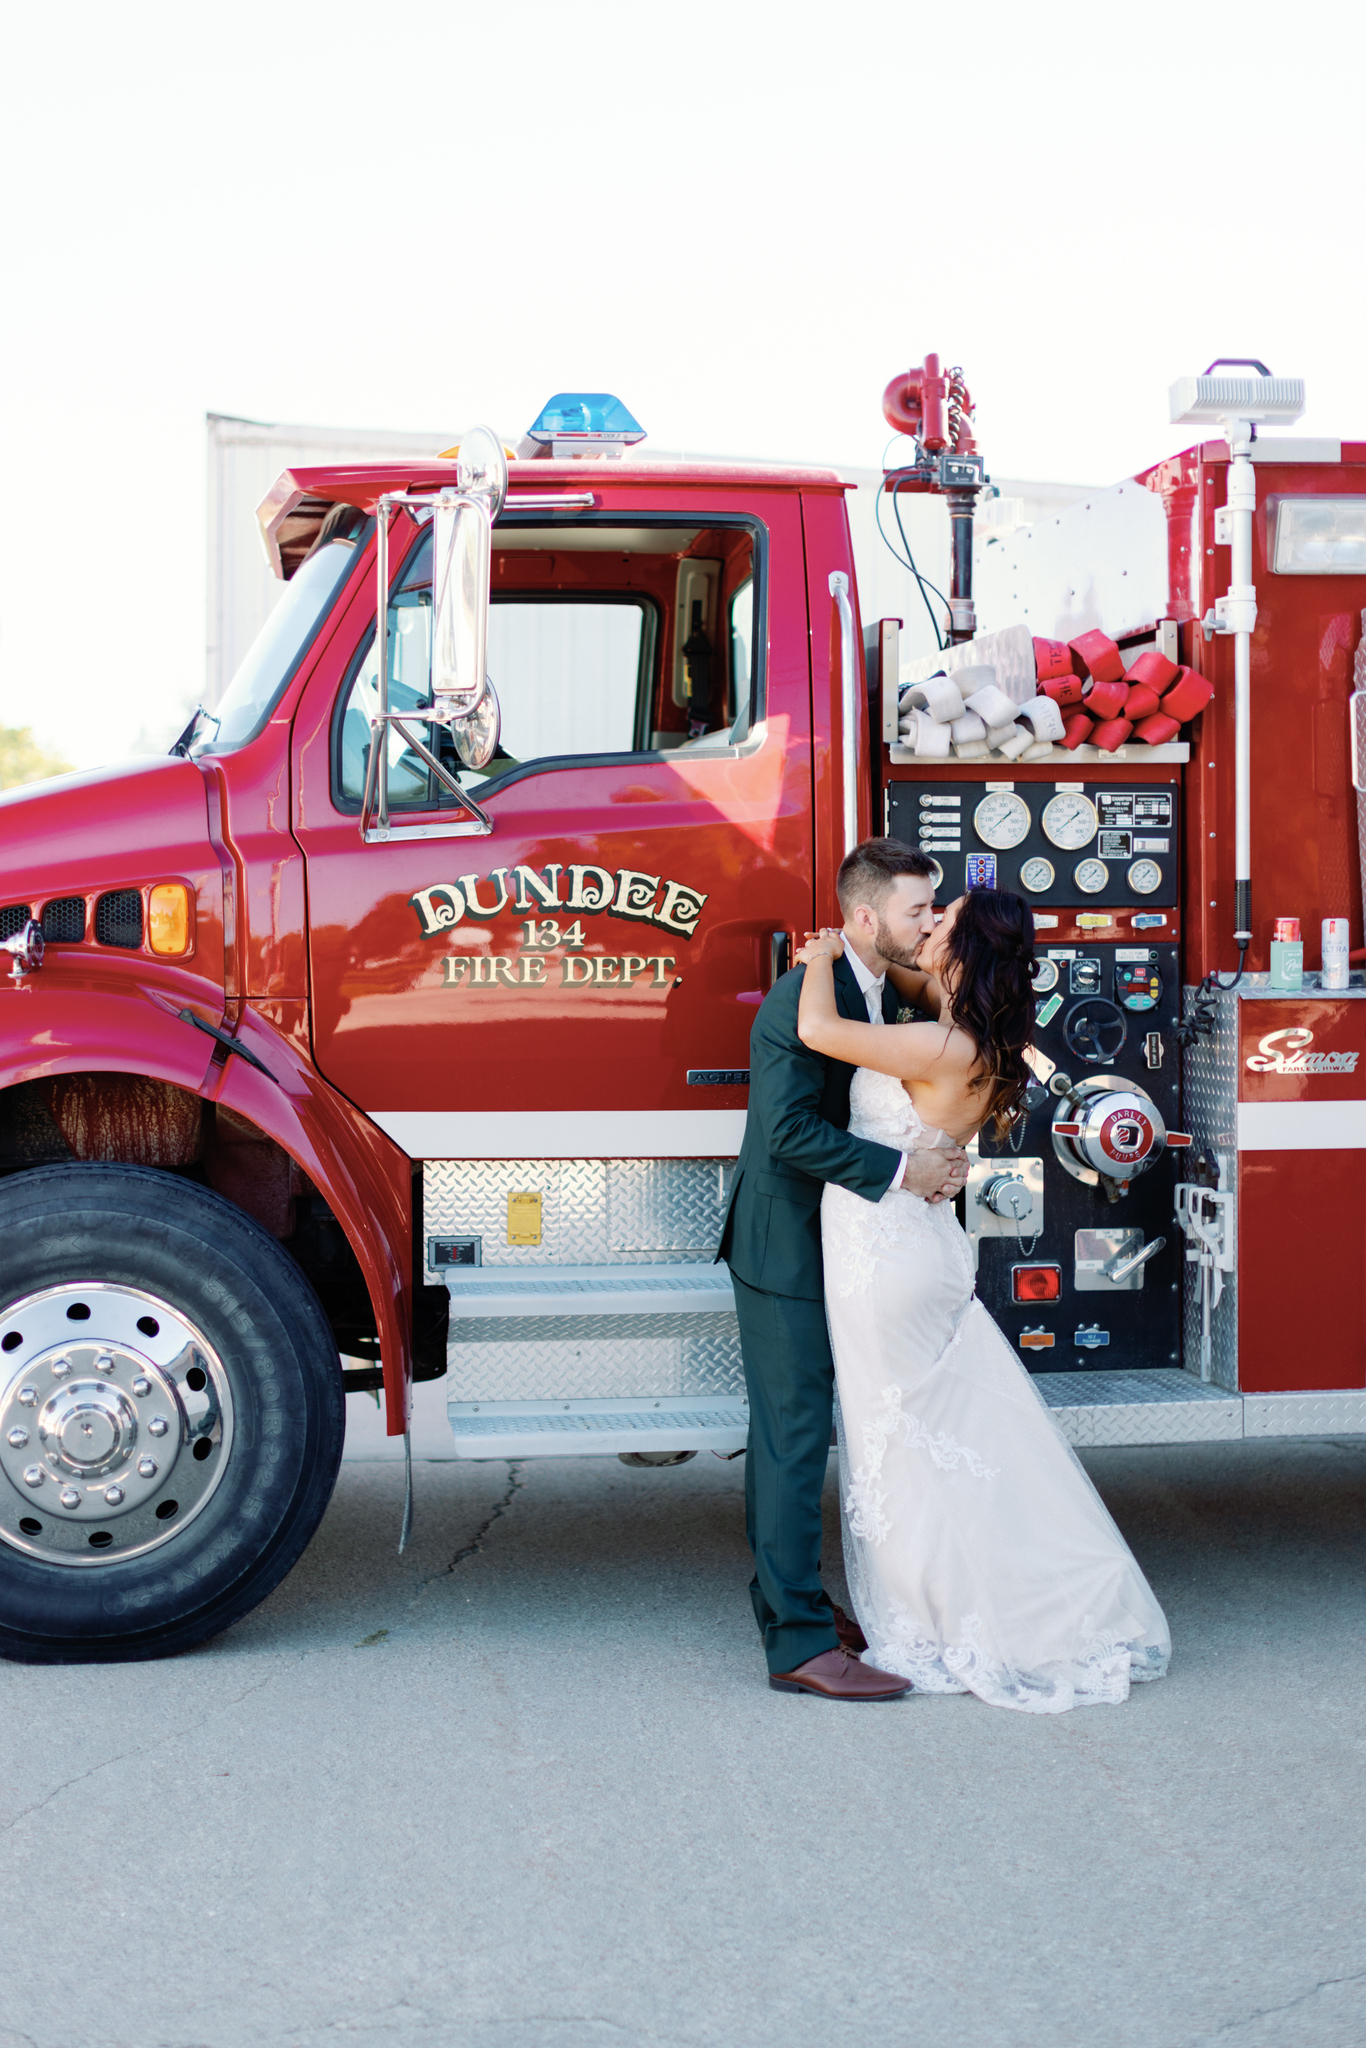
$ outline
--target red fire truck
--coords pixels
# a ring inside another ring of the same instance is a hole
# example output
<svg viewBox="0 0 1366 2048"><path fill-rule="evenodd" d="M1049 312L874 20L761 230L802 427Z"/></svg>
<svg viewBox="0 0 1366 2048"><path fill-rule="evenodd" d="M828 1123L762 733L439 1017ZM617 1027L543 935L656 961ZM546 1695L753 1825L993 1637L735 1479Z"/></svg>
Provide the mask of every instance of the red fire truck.
<svg viewBox="0 0 1366 2048"><path fill-rule="evenodd" d="M932 851L948 897L975 881L1028 891L1038 923L1036 1087L1015 1145L980 1140L962 1205L983 1296L1079 1446L1366 1429L1366 985L1321 988L1315 934L1329 914L1360 928L1354 671L1366 594L1366 444L1281 443L1256 428L1296 416L1296 388L1258 373L1189 379L1177 411L1222 433L1132 481L1164 507L1170 544L1166 607L1056 643L1021 596L1021 627L978 634L972 603L972 512L987 484L964 384L933 360L888 388L887 417L915 441L885 491L943 493L956 537L940 655L901 669L896 620L860 622L843 483L833 472L615 459L640 434L623 407L594 393L552 400L514 460L482 429L443 459L286 472L259 514L282 599L221 703L197 715L168 758L65 777L0 799L0 1242L0 1650L26 1660L139 1658L187 1646L227 1626L278 1584L320 1521L341 1456L345 1391L382 1385L390 1433L406 1433L412 1380L445 1377L456 1455L482 1459L601 1452L661 1463L745 1443L744 1389L728 1274L713 1262L745 1116L749 1025L799 933L835 917L834 872L848 843L882 830ZM1272 918L1299 916L1308 968L1298 992L1269 984Z"/></svg>

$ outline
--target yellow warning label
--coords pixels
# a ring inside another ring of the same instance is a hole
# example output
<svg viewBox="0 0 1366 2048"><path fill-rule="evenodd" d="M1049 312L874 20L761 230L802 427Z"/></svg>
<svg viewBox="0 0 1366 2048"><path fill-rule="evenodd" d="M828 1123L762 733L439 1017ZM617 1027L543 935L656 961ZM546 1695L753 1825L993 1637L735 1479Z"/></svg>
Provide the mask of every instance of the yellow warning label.
<svg viewBox="0 0 1366 2048"><path fill-rule="evenodd" d="M509 1192L507 1199L507 1244L512 1245L540 1245L542 1241L542 1193L538 1192Z"/></svg>

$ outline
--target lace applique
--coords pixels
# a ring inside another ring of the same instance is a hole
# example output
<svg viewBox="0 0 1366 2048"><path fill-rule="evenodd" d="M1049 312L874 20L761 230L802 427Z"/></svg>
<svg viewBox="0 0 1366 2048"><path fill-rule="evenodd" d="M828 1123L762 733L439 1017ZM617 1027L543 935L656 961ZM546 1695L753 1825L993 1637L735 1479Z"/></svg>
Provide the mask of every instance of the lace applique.
<svg viewBox="0 0 1366 2048"><path fill-rule="evenodd" d="M844 1508L852 1535L877 1547L891 1532L891 1524L884 1512L887 1491L880 1485L883 1463L889 1442L899 1434L908 1450L925 1450L939 1470L957 1470L961 1464L974 1478L988 1482L998 1476L996 1469L989 1468L979 1454L945 1431L933 1434L919 1418L903 1409L901 1386L893 1385L883 1389L883 1413L864 1424L862 1432L864 1462L853 1472ZM941 1365L960 1342L966 1316L962 1319L939 1361Z"/></svg>
<svg viewBox="0 0 1366 2048"><path fill-rule="evenodd" d="M1129 1643L1099 1632L1061 1676L1016 1671L1003 1661L991 1658L980 1643L981 1617L973 1612L961 1618L957 1641L937 1645L924 1636L903 1609L897 1609L880 1639L871 1643L863 1661L909 1678L917 1691L944 1694L971 1692L988 1704L1030 1713L1061 1713L1078 1706L1123 1703L1132 1684L1163 1677L1169 1659L1161 1646Z"/></svg>
<svg viewBox="0 0 1366 2048"><path fill-rule="evenodd" d="M832 1183L826 1189L826 1200L833 1206L833 1230L827 1247L834 1250L834 1290L842 1299L866 1290L872 1284L880 1257L905 1256L913 1238L928 1244L933 1228L930 1210L916 1197L898 1193L885 1195L880 1202L870 1202Z"/></svg>

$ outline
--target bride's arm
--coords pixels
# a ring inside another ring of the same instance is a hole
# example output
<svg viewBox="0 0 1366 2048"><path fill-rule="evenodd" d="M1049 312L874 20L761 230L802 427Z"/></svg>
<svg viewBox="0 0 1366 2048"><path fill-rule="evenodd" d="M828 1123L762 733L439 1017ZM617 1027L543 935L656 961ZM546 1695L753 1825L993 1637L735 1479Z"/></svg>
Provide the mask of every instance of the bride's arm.
<svg viewBox="0 0 1366 2048"><path fill-rule="evenodd" d="M810 942L797 956L805 968L798 1012L798 1035L805 1045L828 1056L905 1080L924 1078L942 1060L954 1036L950 1026L927 1022L905 1025L877 1025L853 1021L838 1014L832 966L840 942L822 937Z"/></svg>

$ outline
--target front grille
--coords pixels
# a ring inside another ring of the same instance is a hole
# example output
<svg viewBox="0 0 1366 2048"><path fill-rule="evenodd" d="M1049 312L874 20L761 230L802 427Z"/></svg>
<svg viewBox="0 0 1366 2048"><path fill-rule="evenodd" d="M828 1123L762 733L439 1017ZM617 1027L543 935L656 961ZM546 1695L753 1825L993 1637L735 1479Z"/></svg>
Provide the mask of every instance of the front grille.
<svg viewBox="0 0 1366 2048"><path fill-rule="evenodd" d="M96 903L95 922L96 939L102 945L135 949L142 944L142 906L140 893L136 890L117 890L102 895Z"/></svg>
<svg viewBox="0 0 1366 2048"><path fill-rule="evenodd" d="M27 905L13 905L0 908L0 941L13 936L21 930L31 917L31 908Z"/></svg>
<svg viewBox="0 0 1366 2048"><path fill-rule="evenodd" d="M47 943L79 943L84 939L86 905L82 896L50 900L44 907L41 921L44 938Z"/></svg>

